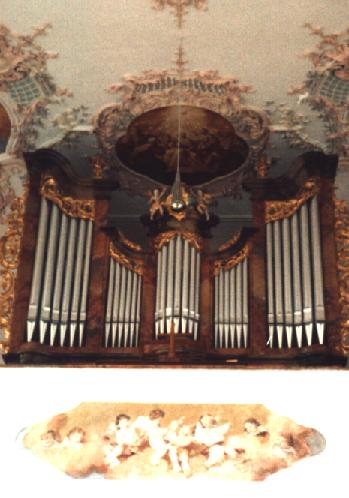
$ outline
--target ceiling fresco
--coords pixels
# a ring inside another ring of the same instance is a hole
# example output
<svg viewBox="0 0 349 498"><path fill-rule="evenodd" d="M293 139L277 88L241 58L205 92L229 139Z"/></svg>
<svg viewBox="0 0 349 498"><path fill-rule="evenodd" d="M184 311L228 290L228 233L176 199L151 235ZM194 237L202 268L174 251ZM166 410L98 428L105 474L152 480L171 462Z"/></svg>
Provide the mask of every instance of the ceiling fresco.
<svg viewBox="0 0 349 498"><path fill-rule="evenodd" d="M265 168L272 177L282 173L294 157L307 150L319 150L340 155L338 191L343 198L349 197L342 184L348 168L349 142L348 112L349 78L349 35L346 0L330 0L319 3L315 0L293 0L283 2L248 0L121 0L117 3L103 0L96 11L95 1L85 0L83 12L79 2L5 0L2 4L0 38L0 95L4 108L11 116L13 135L7 144L6 117L2 119L1 146L7 153L20 156L22 151L52 146L69 158L79 175L90 175L101 152L107 159L106 175L113 167L123 179L129 169L135 169L128 151L115 154L115 149L135 140L140 148L149 146L138 138L129 138L144 114L156 109L182 105L203 108L203 113L213 111L229 121L241 143L246 142L249 152L247 159L244 150L229 166L232 171L240 161L248 163L246 171L257 167L256 158L263 154ZM231 204L243 194L235 188L242 178L232 174L224 189L221 183L210 185L210 193L232 196L227 202L227 211L231 211ZM171 180L160 174L147 183L146 188L153 188ZM136 190L143 178L135 176L135 181L123 187ZM213 156L208 153L204 158L211 169L215 167ZM164 131L155 140L164 148ZM191 168L183 150L183 168ZM161 157L165 171L172 167ZM212 133L204 147L214 140ZM191 163L204 162L199 156ZM203 183L210 178L202 176Z"/></svg>

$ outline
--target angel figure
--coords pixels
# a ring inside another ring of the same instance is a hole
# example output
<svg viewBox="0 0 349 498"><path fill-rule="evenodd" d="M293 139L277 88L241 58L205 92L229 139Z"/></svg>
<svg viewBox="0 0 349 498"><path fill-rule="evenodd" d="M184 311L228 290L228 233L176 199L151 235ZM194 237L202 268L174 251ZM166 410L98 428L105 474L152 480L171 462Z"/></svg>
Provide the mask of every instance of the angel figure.
<svg viewBox="0 0 349 498"><path fill-rule="evenodd" d="M208 221L210 217L208 210L208 205L212 203L212 196L209 194L205 193L200 189L199 189L196 194L196 209L199 213L201 215L205 217L206 221Z"/></svg>
<svg viewBox="0 0 349 498"><path fill-rule="evenodd" d="M164 209L163 205L162 198L167 188L163 188L160 193L159 189L155 189L151 192L151 196L149 201L150 207L149 211L150 215L150 218L152 221L158 212L160 216L164 216Z"/></svg>

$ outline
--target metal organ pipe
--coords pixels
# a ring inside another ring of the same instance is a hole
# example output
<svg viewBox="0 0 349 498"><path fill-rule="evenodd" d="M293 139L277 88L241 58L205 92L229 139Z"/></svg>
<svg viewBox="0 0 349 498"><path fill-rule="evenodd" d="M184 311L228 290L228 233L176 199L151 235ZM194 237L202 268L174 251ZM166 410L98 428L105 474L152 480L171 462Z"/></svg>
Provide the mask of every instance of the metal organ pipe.
<svg viewBox="0 0 349 498"><path fill-rule="evenodd" d="M78 346L82 346L84 329L86 318L86 306L93 224L92 220L78 218L66 213L55 203L42 196L36 252L27 324L27 341L35 340L54 347L57 341L61 347L65 345L67 331L70 335L69 347L74 345L76 336L75 331L79 330Z"/></svg>
<svg viewBox="0 0 349 498"><path fill-rule="evenodd" d="M297 347L310 346L317 342L322 345L324 341L324 326L325 318L321 250L320 228L317 195L303 204L296 212L286 218L268 223L266 228L267 240L268 310L269 332L269 346L274 348L274 325L277 332L277 344L279 348L286 347ZM312 333L316 330L317 337Z"/></svg>
<svg viewBox="0 0 349 498"><path fill-rule="evenodd" d="M248 343L248 258L247 256L231 268L221 267L215 277L215 303L214 307L215 313L214 321L215 323L214 340L215 348L246 348Z"/></svg>
<svg viewBox="0 0 349 498"><path fill-rule="evenodd" d="M170 334L172 322L174 325L174 330L175 334L190 334L196 341L198 337L199 307L200 279L200 253L192 246L188 240L176 235L160 248L157 255L157 279L155 318L155 339L164 334Z"/></svg>
<svg viewBox="0 0 349 498"><path fill-rule="evenodd" d="M321 249L320 228L318 206L318 198L316 196L311 199L310 207L311 221L311 237L312 251L314 262L314 279L315 309L316 326L319 343L323 345L324 339L325 315L324 300L323 277L321 257Z"/></svg>
<svg viewBox="0 0 349 498"><path fill-rule="evenodd" d="M46 235L48 224L48 202L43 196L41 199L41 204L39 226L38 231L33 275L27 323L27 341L31 343L33 336L37 318L39 311L39 305L42 276L44 268L43 263L46 244Z"/></svg>
<svg viewBox="0 0 349 498"><path fill-rule="evenodd" d="M138 346L138 338L140 322L140 311L141 289L142 278L135 269L129 267L115 259L111 253L110 258L110 263L105 326L105 338L104 343L105 347L131 348Z"/></svg>

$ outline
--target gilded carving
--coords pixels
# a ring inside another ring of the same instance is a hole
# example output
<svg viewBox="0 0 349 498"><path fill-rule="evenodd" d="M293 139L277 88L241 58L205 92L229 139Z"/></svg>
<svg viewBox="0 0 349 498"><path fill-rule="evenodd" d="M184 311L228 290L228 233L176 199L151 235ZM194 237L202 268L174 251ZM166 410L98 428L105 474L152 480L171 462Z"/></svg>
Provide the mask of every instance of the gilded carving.
<svg viewBox="0 0 349 498"><path fill-rule="evenodd" d="M241 230L240 230L234 234L229 240L219 246L218 251L219 252L223 252L225 251L234 245L239 239L241 235Z"/></svg>
<svg viewBox="0 0 349 498"><path fill-rule="evenodd" d="M249 243L248 243L237 253L230 258L226 259L217 259L214 263L214 275L218 275L221 270L229 270L237 265L246 259L249 255L251 251L251 247Z"/></svg>
<svg viewBox="0 0 349 498"><path fill-rule="evenodd" d="M142 252L142 249L140 245L134 242L129 240L124 234L124 233L119 230L118 232L120 240L125 246L132 250L136 252Z"/></svg>
<svg viewBox="0 0 349 498"><path fill-rule="evenodd" d="M0 326L1 332L0 353L7 353L8 349L8 343L10 336L10 329L13 310L15 283L16 271L18 267L21 239L23 228L23 223L25 204L26 190L22 198L18 197L14 199L10 207L10 214L8 218L8 226L6 234L0 240Z"/></svg>
<svg viewBox="0 0 349 498"><path fill-rule="evenodd" d="M109 251L110 256L116 261L123 266L124 266L130 270L140 275L143 275L143 266L140 262L136 261L138 262L133 261L125 255L117 248L115 246L112 242L110 242Z"/></svg>
<svg viewBox="0 0 349 498"><path fill-rule="evenodd" d="M47 177L43 179L41 187L41 195L54 203L68 216L77 218L94 220L95 214L95 200L81 200L66 196L63 196L55 179L51 177Z"/></svg>
<svg viewBox="0 0 349 498"><path fill-rule="evenodd" d="M179 236L186 240L194 247L199 251L201 251L203 247L202 239L193 233L183 231L173 231L163 232L156 237L154 241L154 246L156 251L158 251L173 238Z"/></svg>
<svg viewBox="0 0 349 498"><path fill-rule="evenodd" d="M185 16L188 12L190 7L200 10L207 10L207 0L152 0L153 8L154 10L161 11L165 9L166 7L170 7L174 16L175 16L178 28L182 28Z"/></svg>
<svg viewBox="0 0 349 498"><path fill-rule="evenodd" d="M266 223L268 223L290 217L308 200L314 196L318 193L320 188L317 182L314 180L309 179L297 195L296 198L284 201L266 201Z"/></svg>
<svg viewBox="0 0 349 498"><path fill-rule="evenodd" d="M340 328L342 344L343 349L349 352L349 207L346 201L340 200L335 200L335 235L337 251L337 273L339 281L339 286L341 310Z"/></svg>

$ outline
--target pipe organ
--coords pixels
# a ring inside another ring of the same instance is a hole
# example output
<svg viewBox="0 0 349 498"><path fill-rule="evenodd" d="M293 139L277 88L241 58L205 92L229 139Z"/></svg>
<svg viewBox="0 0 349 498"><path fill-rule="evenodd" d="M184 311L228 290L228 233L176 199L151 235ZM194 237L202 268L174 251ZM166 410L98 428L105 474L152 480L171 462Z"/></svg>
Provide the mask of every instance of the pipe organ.
<svg viewBox="0 0 349 498"><path fill-rule="evenodd" d="M27 342L37 341L41 344L45 344L61 346L83 346L87 309L87 294L89 277L93 222L90 213L80 205L80 213L74 213L70 208L70 199L62 199L56 196L44 195L44 191L41 200L41 204L33 273L27 320Z"/></svg>
<svg viewBox="0 0 349 498"><path fill-rule="evenodd" d="M142 277L140 268L132 265L128 259L114 248L112 243L110 247L109 270L109 277L105 323L105 347L131 348L138 346L139 340L140 314Z"/></svg>
<svg viewBox="0 0 349 498"><path fill-rule="evenodd" d="M116 225L117 216L110 214L111 194L118 186L103 178L77 180L59 155L45 151L33 154L28 198L23 228L8 350L4 361L28 361L32 358L65 362L73 361L150 364L161 362L224 364L228 362L240 364L319 364L324 358L327 364L341 364L344 357L339 328L341 313L337 267L333 189L336 164L333 158L319 153L304 156L288 176L275 178L252 178L242 186L250 193L252 209L250 225L241 227L228 242L213 251L210 230L215 222L195 208L195 199L189 202L182 213L157 211L142 218L142 222L149 230L149 245L142 247L127 239Z"/></svg>
<svg viewBox="0 0 349 498"><path fill-rule="evenodd" d="M214 342L215 348L247 348L248 342L248 323L249 319L248 306L248 259L246 255L241 261L229 263L224 267L219 267L214 280Z"/></svg>
<svg viewBox="0 0 349 498"><path fill-rule="evenodd" d="M299 206L295 203L285 217L271 221L266 225L267 237L267 276L268 298L268 317L269 333L268 344L270 348L296 347L311 346L316 343L324 345L325 321L324 292L319 218L318 195L315 195Z"/></svg>
<svg viewBox="0 0 349 498"><path fill-rule="evenodd" d="M181 235L170 232L166 238L157 247L157 274L155 316L155 335L157 339L165 334L170 334L172 326L175 334L190 335L194 340L198 340L199 310L200 272L200 246L195 239L189 240Z"/></svg>

